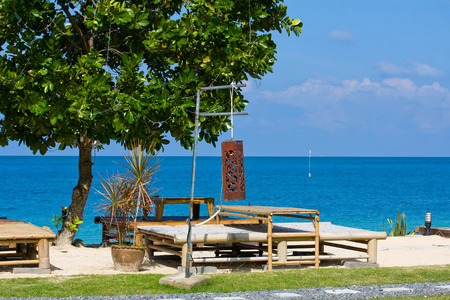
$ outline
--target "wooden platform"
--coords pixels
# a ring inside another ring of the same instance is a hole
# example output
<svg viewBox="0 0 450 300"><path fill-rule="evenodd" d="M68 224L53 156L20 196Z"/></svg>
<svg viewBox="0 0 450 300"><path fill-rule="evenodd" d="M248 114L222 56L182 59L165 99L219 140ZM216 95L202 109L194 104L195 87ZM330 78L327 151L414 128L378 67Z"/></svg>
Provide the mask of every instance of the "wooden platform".
<svg viewBox="0 0 450 300"><path fill-rule="evenodd" d="M268 251L267 223L242 225L207 225L193 228L191 237L195 252L212 253L209 257L193 258L193 263L241 262L256 261L269 262ZM320 228L320 248L327 246L349 250L351 254L341 255L340 256L321 252L319 260L346 259L366 259L371 263L376 263L377 255L377 239L386 239L386 234L382 232L376 232L335 225L327 222L322 222ZM274 223L273 228L273 239L275 255L272 256L273 264L287 265L292 264L301 264L314 261L314 251L309 255L304 255L306 248L315 248L315 243L307 245L303 242L313 242L315 238L314 233L315 229L312 223ZM186 256L187 235L188 227L184 226L139 226L139 231L144 234L149 248L149 254L153 255L155 251L161 251L182 257L182 265ZM352 241L355 245L348 243Z"/></svg>
<svg viewBox="0 0 450 300"><path fill-rule="evenodd" d="M21 265L38 264L40 268L46 269L50 268L49 247L49 242L55 240L55 235L52 231L30 224L26 224L21 221L14 221L1 219L0 224L0 244L1 248L0 257L0 265Z"/></svg>
<svg viewBox="0 0 450 300"><path fill-rule="evenodd" d="M320 261L319 256L320 249L319 236L319 217L320 211L318 210L290 207L258 206L223 205L221 206L217 206L217 210L220 210L218 221L219 224L224 216L244 218L251 220L258 220L262 223L267 224L266 230L267 234L267 246L268 270L272 271L273 260L272 255L274 241L278 242L278 248L287 248L287 241L299 238L311 238L314 242L314 260L308 260L300 259L303 264L314 264L315 268L319 268ZM302 219L311 221L311 223L314 229L310 232L296 233L273 233L273 216ZM277 264L286 264L297 263L300 261L291 262L287 262L286 258L284 256L275 263ZM286 251L282 250L283 254Z"/></svg>
<svg viewBox="0 0 450 300"><path fill-rule="evenodd" d="M186 225L188 217L186 216L163 216L160 221L157 221L155 217L149 217L148 221L144 221L141 216L138 220L137 226L160 226L162 225L167 226ZM94 221L97 224L102 224L102 243L106 245L108 243L112 243L118 238L114 232L114 228L109 228L108 224L109 220L105 217L95 217ZM233 219L224 217L221 221L222 224L256 224L260 222L257 220L239 219L233 218ZM192 220L192 224L197 224L205 221L209 218L203 216L196 219ZM133 240L132 234L134 225L131 221L129 231L130 239ZM212 225L218 222L214 219L205 223L211 225Z"/></svg>

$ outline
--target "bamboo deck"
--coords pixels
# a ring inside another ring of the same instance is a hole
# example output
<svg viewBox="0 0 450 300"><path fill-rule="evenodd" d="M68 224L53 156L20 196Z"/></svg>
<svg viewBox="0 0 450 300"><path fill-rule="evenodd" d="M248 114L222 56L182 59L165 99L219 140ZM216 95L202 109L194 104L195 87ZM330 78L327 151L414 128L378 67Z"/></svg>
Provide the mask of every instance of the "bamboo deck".
<svg viewBox="0 0 450 300"><path fill-rule="evenodd" d="M0 223L0 242L1 250L0 257L4 259L0 261L0 265L21 265L38 264L40 268L46 269L50 268L49 247L49 242L54 240L55 234L49 230L30 224L26 224L20 221L3 220ZM24 247L19 247L22 243Z"/></svg>
<svg viewBox="0 0 450 300"><path fill-rule="evenodd" d="M194 245L194 252L202 252L209 251L215 254L205 257L193 258L193 263L205 263L254 261L269 262L267 224L242 224L240 225L208 225L192 228L192 234L191 238ZM369 262L376 263L377 249L377 240L386 238L386 234L382 232L376 232L335 225L328 222L322 222L320 228L320 247L328 246L350 250L349 254L338 256L321 252L319 260L346 259L365 259ZM282 265L312 263L314 259L314 254L308 255L297 255L304 252L305 248L315 248L315 244L305 245L305 241L315 242L315 226L311 223L273 223L272 235L275 255L272 256L273 265ZM161 251L182 257L182 264L186 253L186 240L188 225L180 226L138 226L140 232L144 234L151 254L155 251ZM245 255L245 251L250 251L254 256ZM348 243L353 242L357 245L352 245ZM225 254L218 257L217 254Z"/></svg>

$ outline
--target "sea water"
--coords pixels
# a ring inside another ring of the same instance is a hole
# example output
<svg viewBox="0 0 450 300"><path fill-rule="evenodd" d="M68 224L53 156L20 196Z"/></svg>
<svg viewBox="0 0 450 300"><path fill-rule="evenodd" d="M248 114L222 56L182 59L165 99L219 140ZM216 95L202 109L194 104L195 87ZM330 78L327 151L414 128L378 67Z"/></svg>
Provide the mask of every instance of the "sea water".
<svg viewBox="0 0 450 300"><path fill-rule="evenodd" d="M398 158L376 157L312 157L310 161L308 157L245 157L246 200L222 202L228 205L258 205L306 208L320 210L320 220L336 224L377 231L390 228L387 219L396 220L398 212L405 213L408 232L423 224L426 211L432 212L432 226L450 226L450 158ZM56 228L51 221L54 215L60 215L62 206L70 206L72 190L78 183L78 157L36 156L0 156L0 217L29 222L39 226L48 226L56 232ZM124 157L93 157L94 180L85 211L84 220L76 236L88 243L101 243L101 225L94 223L94 217L100 214L95 209L102 196L96 191L100 189L99 179L123 169ZM161 164L153 187L158 189L157 194L163 197L189 197L191 187L192 157L162 157ZM217 206L221 203L221 157L198 157L195 181L195 196L214 197ZM189 205L167 205L163 214L169 216L189 216ZM201 207L201 215L207 216L206 207ZM275 221L288 222L288 218L280 218Z"/></svg>

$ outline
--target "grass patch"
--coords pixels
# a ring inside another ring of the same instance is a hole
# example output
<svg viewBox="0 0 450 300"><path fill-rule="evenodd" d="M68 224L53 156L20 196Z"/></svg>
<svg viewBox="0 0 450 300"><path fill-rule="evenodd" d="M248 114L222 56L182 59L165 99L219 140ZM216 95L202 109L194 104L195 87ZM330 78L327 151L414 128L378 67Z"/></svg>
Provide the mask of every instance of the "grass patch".
<svg viewBox="0 0 450 300"><path fill-rule="evenodd" d="M308 288L317 287L332 287L358 285L374 285L425 282L431 281L444 282L450 278L450 264L441 266L405 267L388 268L350 269L325 268L316 270L312 269L279 272L218 274L212 275L212 280L207 284L188 291L159 285L158 280L166 275L148 274L93 275L74 276L68 277L5 279L0 281L0 295L5 298L18 297L59 297L82 296L100 296L171 293L207 293L243 291Z"/></svg>

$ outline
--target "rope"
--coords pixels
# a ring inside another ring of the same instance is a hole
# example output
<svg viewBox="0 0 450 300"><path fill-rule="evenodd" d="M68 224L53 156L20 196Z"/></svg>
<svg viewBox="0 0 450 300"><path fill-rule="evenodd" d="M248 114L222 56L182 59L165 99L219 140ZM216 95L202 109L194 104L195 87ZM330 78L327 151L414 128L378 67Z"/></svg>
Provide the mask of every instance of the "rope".
<svg viewBox="0 0 450 300"><path fill-rule="evenodd" d="M230 91L230 97L231 101L230 110L231 130L231 140L233 140L234 130L234 120L233 116L234 100L234 91L235 87L234 80L231 84L232 87Z"/></svg>
<svg viewBox="0 0 450 300"><path fill-rule="evenodd" d="M218 211L212 216L208 219L200 223L192 225L194 227L201 226L210 221L214 219L222 210L222 197L224 192L223 183L224 178L223 177L223 163L222 165L221 176L222 180L220 198L220 203Z"/></svg>

